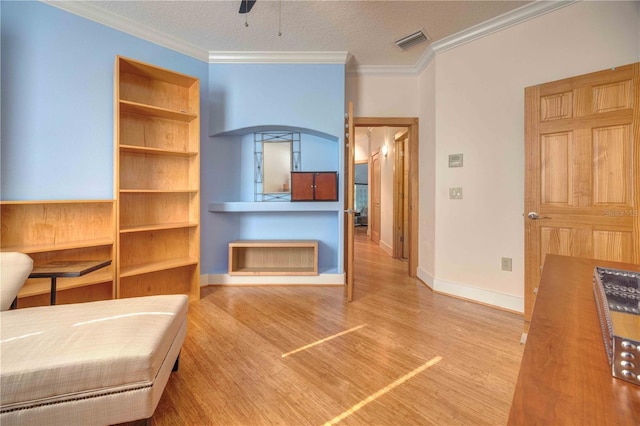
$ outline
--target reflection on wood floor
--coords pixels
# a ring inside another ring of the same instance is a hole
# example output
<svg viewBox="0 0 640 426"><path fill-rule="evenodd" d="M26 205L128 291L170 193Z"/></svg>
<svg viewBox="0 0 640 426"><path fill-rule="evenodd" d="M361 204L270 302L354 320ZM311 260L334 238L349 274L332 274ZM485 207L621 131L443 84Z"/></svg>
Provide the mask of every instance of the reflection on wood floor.
<svg viewBox="0 0 640 426"><path fill-rule="evenodd" d="M419 281L407 276L405 263L393 259L366 238L366 228L361 228L356 235L355 293L352 304L345 301L342 287L269 286L243 287L210 286L202 289L202 299L190 305L188 334L182 350L179 371L172 374L152 421L156 425L312 425L335 424L354 425L505 424L507 419L522 352L519 342L523 319L518 315L434 293Z"/></svg>

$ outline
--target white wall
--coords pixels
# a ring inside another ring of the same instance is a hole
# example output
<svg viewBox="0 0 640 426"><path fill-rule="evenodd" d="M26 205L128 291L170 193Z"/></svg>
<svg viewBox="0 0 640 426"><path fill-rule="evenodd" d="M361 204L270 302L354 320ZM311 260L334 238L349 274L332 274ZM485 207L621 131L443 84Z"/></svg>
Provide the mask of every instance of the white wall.
<svg viewBox="0 0 640 426"><path fill-rule="evenodd" d="M369 158L369 138L368 129L363 127L355 127L355 145L354 158L355 162L368 162Z"/></svg>
<svg viewBox="0 0 640 426"><path fill-rule="evenodd" d="M620 65L640 61L640 2L589 2L577 3L437 54L419 76L349 75L346 82L347 100L354 101L356 116L420 117L419 233L418 276L436 290L518 311L523 311L524 267L523 211L524 199L524 87ZM448 154L464 153L464 168L448 169ZM448 200L448 187L463 186L464 200ZM501 257L512 257L513 272L500 271Z"/></svg>
<svg viewBox="0 0 640 426"><path fill-rule="evenodd" d="M391 255L393 250L393 176L395 157L395 152L394 148L396 135L400 130L400 128L390 127L374 127L370 133L370 145L371 153L380 152L379 156L381 172L381 203L380 234L380 247ZM388 153L386 157L382 154L382 147L385 143L388 149ZM371 211L371 206L368 210Z"/></svg>
<svg viewBox="0 0 640 426"><path fill-rule="evenodd" d="M523 217L524 189L524 106L523 89L528 86L634 62L640 60L640 2L580 2L439 54L435 58L435 91L436 189L435 279L434 288L518 311L523 311L524 253L524 221ZM448 153L464 153L464 168L447 168ZM448 200L448 187L463 186L464 200ZM513 272L500 271L502 256L513 258ZM422 227L429 223L421 216Z"/></svg>
<svg viewBox="0 0 640 426"><path fill-rule="evenodd" d="M436 183L436 164L435 160L436 150L435 128L436 110L435 98L436 70L435 61L432 61L421 74L419 78L417 91L420 97L418 113L419 121L419 216L418 231L419 235L418 242L418 275L423 281L432 286L435 275L435 267L436 201L435 193Z"/></svg>
<svg viewBox="0 0 640 426"><path fill-rule="evenodd" d="M346 77L346 100L354 103L354 116L359 117L413 117L417 116L418 95L416 89L417 75L348 75Z"/></svg>

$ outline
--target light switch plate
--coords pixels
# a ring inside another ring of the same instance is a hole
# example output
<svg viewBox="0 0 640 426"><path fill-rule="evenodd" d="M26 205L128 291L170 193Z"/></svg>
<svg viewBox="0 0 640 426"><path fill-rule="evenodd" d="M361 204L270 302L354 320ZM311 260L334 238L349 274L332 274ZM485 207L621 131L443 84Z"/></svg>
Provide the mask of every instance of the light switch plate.
<svg viewBox="0 0 640 426"><path fill-rule="evenodd" d="M449 166L450 168L455 167L463 167L463 155L464 154L461 153L457 154L450 154L448 157L449 162Z"/></svg>
<svg viewBox="0 0 640 426"><path fill-rule="evenodd" d="M461 199L463 198L463 194L462 187L452 187L454 188L449 188L449 195L450 199Z"/></svg>

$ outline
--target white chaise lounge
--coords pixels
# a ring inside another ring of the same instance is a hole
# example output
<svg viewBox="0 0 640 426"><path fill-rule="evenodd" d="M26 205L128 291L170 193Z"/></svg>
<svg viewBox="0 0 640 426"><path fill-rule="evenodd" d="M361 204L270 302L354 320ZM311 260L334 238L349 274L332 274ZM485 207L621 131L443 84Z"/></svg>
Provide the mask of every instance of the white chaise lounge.
<svg viewBox="0 0 640 426"><path fill-rule="evenodd" d="M1 291L0 334L0 420L1 426L16 425L109 425L151 418L178 357L186 334L187 297L183 295L164 295L74 304L7 310L31 268L31 259L24 255L0 252ZM13 292L8 290L9 278L16 279L14 269L26 268L28 272L17 275L22 281Z"/></svg>

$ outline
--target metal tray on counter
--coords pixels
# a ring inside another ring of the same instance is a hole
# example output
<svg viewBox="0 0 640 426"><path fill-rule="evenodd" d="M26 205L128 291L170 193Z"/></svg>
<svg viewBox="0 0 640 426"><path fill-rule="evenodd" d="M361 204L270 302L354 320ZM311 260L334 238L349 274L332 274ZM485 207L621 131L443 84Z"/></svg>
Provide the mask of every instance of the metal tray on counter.
<svg viewBox="0 0 640 426"><path fill-rule="evenodd" d="M594 293L606 351L612 370L613 376L640 386L640 273L608 268L596 267L594 271L593 282Z"/></svg>

